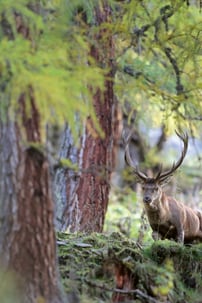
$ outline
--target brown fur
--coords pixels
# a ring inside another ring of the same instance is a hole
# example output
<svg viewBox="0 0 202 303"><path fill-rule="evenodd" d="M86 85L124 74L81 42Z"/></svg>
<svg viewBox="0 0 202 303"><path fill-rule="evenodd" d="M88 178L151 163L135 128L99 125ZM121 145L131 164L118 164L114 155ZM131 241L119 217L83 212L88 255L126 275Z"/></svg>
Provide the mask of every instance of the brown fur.
<svg viewBox="0 0 202 303"><path fill-rule="evenodd" d="M144 197L143 198L145 209L150 224L153 231L152 235L155 240L160 239L172 239L181 243L190 243L196 240L202 241L202 213L194 210L180 202L171 197L166 196L162 189L161 185L155 183L155 180L150 179L149 182L144 183L143 188ZM149 202L145 202L150 198L151 199Z"/></svg>
<svg viewBox="0 0 202 303"><path fill-rule="evenodd" d="M143 200L145 208L153 233L152 235L154 239L173 239L181 243L190 243L196 240L202 241L202 213L194 210L188 207L187 206L171 197L166 196L162 189L163 185L168 182L173 173L180 167L186 155L188 144L188 134L176 132L177 135L183 143L183 149L180 157L176 163L175 161L169 170L162 172L162 165L160 168L155 178L151 178L139 170L138 166L134 163L130 156L129 147L129 143L133 132L131 131L126 141L125 154L126 162L134 169L134 173L137 178L137 181L142 184L143 194Z"/></svg>
<svg viewBox="0 0 202 303"><path fill-rule="evenodd" d="M202 230L202 213L199 211L197 211L197 214L199 218L200 222L200 230Z"/></svg>

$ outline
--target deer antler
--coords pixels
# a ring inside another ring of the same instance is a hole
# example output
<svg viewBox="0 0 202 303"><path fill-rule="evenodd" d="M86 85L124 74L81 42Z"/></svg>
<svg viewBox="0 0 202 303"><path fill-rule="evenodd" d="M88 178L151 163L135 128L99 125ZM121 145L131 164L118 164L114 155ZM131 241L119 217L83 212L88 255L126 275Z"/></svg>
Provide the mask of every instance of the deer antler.
<svg viewBox="0 0 202 303"><path fill-rule="evenodd" d="M141 180L145 182L148 178L144 173L140 172L138 166L135 164L130 155L129 146L129 144L131 140L131 138L134 132L134 130L131 130L127 138L125 139L123 134L123 139L125 146L125 159L127 164L134 169L134 174Z"/></svg>
<svg viewBox="0 0 202 303"><path fill-rule="evenodd" d="M181 133L181 134L176 131L177 136L182 140L184 145L181 155L179 159L175 164L175 161L170 169L162 173L162 164L157 175L155 178L156 181L160 183L164 183L179 167L182 163L186 155L188 146L188 137L187 133ZM134 169L134 173L140 180L145 182L148 178L148 176L140 171L137 165L135 164L130 155L129 146L130 141L134 131L132 129L126 139L125 139L123 135L123 139L125 144L125 159L128 165Z"/></svg>
<svg viewBox="0 0 202 303"><path fill-rule="evenodd" d="M169 170L162 173L162 165L161 167L155 179L157 179L155 180L161 183L164 183L166 180L168 178L173 174L182 163L186 155L188 146L188 137L187 133L183 133L181 134L176 131L175 131L178 137L182 140L184 145L181 155L179 159L176 163L174 162L172 166Z"/></svg>

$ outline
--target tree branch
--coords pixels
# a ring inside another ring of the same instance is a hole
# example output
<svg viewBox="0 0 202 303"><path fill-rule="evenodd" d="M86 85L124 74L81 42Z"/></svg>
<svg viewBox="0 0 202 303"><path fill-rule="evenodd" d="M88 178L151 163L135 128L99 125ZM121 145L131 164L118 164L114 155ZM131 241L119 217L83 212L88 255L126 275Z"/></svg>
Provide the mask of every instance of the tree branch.
<svg viewBox="0 0 202 303"><path fill-rule="evenodd" d="M114 288L110 288L108 287L104 284L100 285L94 282L90 281L86 279L85 280L85 281L88 285L102 289L106 291L118 293L127 294L133 294L140 298L146 299L148 303L160 303L159 301L150 296L146 294L140 290L139 289L127 290Z"/></svg>
<svg viewBox="0 0 202 303"><path fill-rule="evenodd" d="M172 50L170 48L166 47L164 48L163 49L172 66L176 76L176 89L177 95L179 95L184 92L184 88L181 82L181 80L180 73L181 73L176 60L172 55Z"/></svg>
<svg viewBox="0 0 202 303"><path fill-rule="evenodd" d="M155 32L154 36L156 41L161 44L158 37L158 33L160 28L160 24L161 20L163 22L165 26L165 30L168 31L168 18L169 18L173 15L175 11L170 5L166 5L160 9L160 12L161 16L156 19L154 23ZM184 88L181 82L181 78L180 75L181 73L177 63L177 61L172 54L172 52L171 48L167 47L163 47L163 50L165 54L172 66L176 76L176 91L178 96L184 92Z"/></svg>

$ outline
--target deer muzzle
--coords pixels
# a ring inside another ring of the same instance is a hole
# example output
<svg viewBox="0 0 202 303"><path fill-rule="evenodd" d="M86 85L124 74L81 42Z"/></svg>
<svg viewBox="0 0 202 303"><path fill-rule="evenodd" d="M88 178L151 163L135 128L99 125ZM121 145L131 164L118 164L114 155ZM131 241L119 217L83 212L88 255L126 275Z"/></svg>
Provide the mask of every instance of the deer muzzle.
<svg viewBox="0 0 202 303"><path fill-rule="evenodd" d="M145 203L151 203L152 200L150 196L144 196L143 201Z"/></svg>

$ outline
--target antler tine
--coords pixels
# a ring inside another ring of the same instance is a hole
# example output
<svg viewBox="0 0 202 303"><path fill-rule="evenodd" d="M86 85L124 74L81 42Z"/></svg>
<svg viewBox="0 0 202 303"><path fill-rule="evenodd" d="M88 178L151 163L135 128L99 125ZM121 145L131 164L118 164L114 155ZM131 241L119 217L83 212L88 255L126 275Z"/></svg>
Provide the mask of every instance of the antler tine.
<svg viewBox="0 0 202 303"><path fill-rule="evenodd" d="M140 178L140 179L145 181L147 178L147 177L144 173L140 172L138 166L135 164L130 155L129 146L130 140L134 132L133 128L129 133L129 134L125 140L124 134L122 135L124 143L125 143L125 159L127 164L134 169L134 172L136 176Z"/></svg>
<svg viewBox="0 0 202 303"><path fill-rule="evenodd" d="M161 173L161 170L158 174L156 178L159 181L163 182L165 180L175 172L179 167L182 163L186 155L188 146L188 134L186 133L182 133L180 134L179 132L175 131L177 135L183 142L184 146L179 159L176 163L174 162L171 168L167 171L163 173Z"/></svg>
<svg viewBox="0 0 202 303"><path fill-rule="evenodd" d="M162 172L162 164L160 164L160 167L158 172L155 178L156 180L159 179L160 176Z"/></svg>
<svg viewBox="0 0 202 303"><path fill-rule="evenodd" d="M136 166L137 167L135 163L133 161L130 156L129 147L129 143L131 138L133 134L133 131L131 130L128 136L127 137L126 139L124 135L124 132L122 135L125 146L125 159L127 164L131 167L136 170Z"/></svg>

